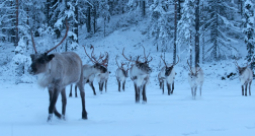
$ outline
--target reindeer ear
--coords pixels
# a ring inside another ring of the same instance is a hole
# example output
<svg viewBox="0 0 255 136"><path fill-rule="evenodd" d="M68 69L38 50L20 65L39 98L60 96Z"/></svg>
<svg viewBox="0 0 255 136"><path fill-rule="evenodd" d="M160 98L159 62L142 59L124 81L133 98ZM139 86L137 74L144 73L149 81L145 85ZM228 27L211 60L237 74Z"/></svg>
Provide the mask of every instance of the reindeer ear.
<svg viewBox="0 0 255 136"><path fill-rule="evenodd" d="M47 61L51 61L55 56L54 54L49 54L51 55L47 55Z"/></svg>
<svg viewBox="0 0 255 136"><path fill-rule="evenodd" d="M189 76L192 74L188 73Z"/></svg>

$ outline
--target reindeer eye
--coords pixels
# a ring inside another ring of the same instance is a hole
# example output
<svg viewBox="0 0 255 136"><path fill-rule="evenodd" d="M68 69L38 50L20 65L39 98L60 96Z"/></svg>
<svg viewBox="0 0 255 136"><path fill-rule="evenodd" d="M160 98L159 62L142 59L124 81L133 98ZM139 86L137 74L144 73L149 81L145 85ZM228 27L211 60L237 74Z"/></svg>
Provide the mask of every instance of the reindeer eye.
<svg viewBox="0 0 255 136"><path fill-rule="evenodd" d="M39 59L38 60L39 63L44 63L46 61L42 58L41 58Z"/></svg>

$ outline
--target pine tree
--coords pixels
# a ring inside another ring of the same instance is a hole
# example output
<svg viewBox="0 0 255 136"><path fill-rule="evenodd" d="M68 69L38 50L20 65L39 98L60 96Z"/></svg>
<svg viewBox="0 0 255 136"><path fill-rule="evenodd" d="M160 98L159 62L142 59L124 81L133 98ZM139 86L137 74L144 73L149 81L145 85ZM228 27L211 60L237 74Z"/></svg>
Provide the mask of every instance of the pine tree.
<svg viewBox="0 0 255 136"><path fill-rule="evenodd" d="M254 9L253 2L250 0L246 0L244 3L244 20L245 18L243 33L244 31L245 37L245 39L244 39L247 49L248 53L246 57L247 61L250 62L254 56L254 37L253 39L254 35L254 11L253 7ZM252 63L251 67L253 70L255 63Z"/></svg>
<svg viewBox="0 0 255 136"><path fill-rule="evenodd" d="M149 35L154 38L154 45L156 45L158 50L163 52L170 51L170 49L173 49L174 39L173 40L174 34L171 30L175 29L174 28L174 11L171 9L175 7L174 6L172 2L173 1L167 0L169 1L159 0L155 0L153 4L151 6L152 14L150 23L149 28L150 30Z"/></svg>
<svg viewBox="0 0 255 136"><path fill-rule="evenodd" d="M200 14L199 12L200 0L198 0L196 1L195 14L196 18L195 19L195 31L196 29L195 38L195 67L199 67L200 57L200 48L199 39L200 35L199 30L200 25L198 24L200 23L199 18L199 14Z"/></svg>
<svg viewBox="0 0 255 136"><path fill-rule="evenodd" d="M183 14L179 22L178 21L177 34L178 34L177 37L178 37L177 41L178 49L184 49L184 51L178 51L188 55L187 58L189 58L190 64L192 66L192 56L193 50L192 52L193 47L192 42L193 44L194 40L192 36L195 35L195 5L194 5L195 0L186 0L183 5L182 14L183 12Z"/></svg>
<svg viewBox="0 0 255 136"><path fill-rule="evenodd" d="M237 7L238 6L230 1L232 0L216 0L214 1L208 1L204 2L204 7L201 12L201 16L203 16L203 24L201 25L202 35L207 38L205 38L205 42L204 44L206 45L205 50L206 55L205 58L207 60L215 60L217 61L221 59L226 59L235 55L238 54L238 50L236 48L235 44L240 44L237 40L237 39L242 38L243 34L242 35L240 27L241 25L241 15L236 12Z"/></svg>

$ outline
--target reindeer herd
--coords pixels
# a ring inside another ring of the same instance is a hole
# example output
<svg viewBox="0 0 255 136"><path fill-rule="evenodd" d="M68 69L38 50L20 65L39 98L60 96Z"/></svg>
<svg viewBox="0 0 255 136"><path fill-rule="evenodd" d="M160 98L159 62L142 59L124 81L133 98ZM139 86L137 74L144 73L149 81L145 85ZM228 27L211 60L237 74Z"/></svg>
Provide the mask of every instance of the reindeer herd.
<svg viewBox="0 0 255 136"><path fill-rule="evenodd" d="M77 88L79 89L82 103L82 119L87 119L87 112L85 106L85 96L84 85L88 83L96 96L96 91L93 82L96 77L101 93L103 90L104 85L107 92L107 83L110 72L107 70L109 57L108 53L101 54L97 59L94 54L94 48L91 44L90 48L92 51L90 55L87 52L86 48L84 47L85 54L94 65L82 65L82 61L78 54L71 52L56 53L48 54L53 50L59 46L65 39L69 28L66 23L66 32L64 37L59 43L51 49L43 53L39 53L37 52L32 33L31 32L31 37L35 53L30 55L32 62L28 70L31 75L38 75L38 84L43 87L48 89L50 102L48 112L48 122L52 119L53 114L60 119L65 119L65 114L67 99L65 90L66 86L71 85L70 93L69 96L72 97L72 85L75 84L75 95L77 98ZM149 53L147 56L143 45L143 57L139 56L135 58L125 56L125 47L122 51L122 56L129 62L127 63L122 62L120 66L118 62L118 57L114 58L118 67L115 74L118 85L118 91L125 90L125 85L127 77L130 76L130 79L133 81L135 93L135 101L139 103L141 94L142 96L142 101L147 103L146 86L149 81L150 74L152 73L152 69L149 67L149 63L153 60L151 56L149 60ZM168 95L172 95L174 90L174 81L176 73L175 74L174 66L178 64L179 60L179 56L176 64L167 64L161 55L161 58L165 65L158 74L158 79L160 88L164 95L164 83L166 82L168 93ZM198 86L200 90L200 95L202 95L202 88L204 80L204 74L201 67L191 67L188 61L187 62L189 68L188 79L191 89L192 96L195 97ZM249 67L251 63L245 67L241 67L236 63L239 74L239 78L242 85L242 95L247 96L247 87L249 84L249 95L251 95L251 86L253 74ZM60 114L55 107L59 94L61 94L62 102L62 113Z"/></svg>

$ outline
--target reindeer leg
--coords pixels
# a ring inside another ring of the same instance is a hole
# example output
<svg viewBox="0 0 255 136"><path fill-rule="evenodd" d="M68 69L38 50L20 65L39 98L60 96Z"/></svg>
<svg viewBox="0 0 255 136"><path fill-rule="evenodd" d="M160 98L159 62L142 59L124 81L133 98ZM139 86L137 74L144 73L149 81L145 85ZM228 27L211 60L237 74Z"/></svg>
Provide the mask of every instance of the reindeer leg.
<svg viewBox="0 0 255 136"><path fill-rule="evenodd" d="M162 81L160 79L159 82L160 89L162 89Z"/></svg>
<svg viewBox="0 0 255 136"><path fill-rule="evenodd" d="M247 96L247 89L248 83L246 83L245 86L245 96Z"/></svg>
<svg viewBox="0 0 255 136"><path fill-rule="evenodd" d="M95 89L93 85L93 81L89 82L89 84L93 91L94 95L96 95L96 93Z"/></svg>
<svg viewBox="0 0 255 136"><path fill-rule="evenodd" d="M48 90L49 94L49 98L50 102L51 102L53 94L53 90ZM58 116L56 117L61 118L61 114L56 110L56 107L54 111L55 116Z"/></svg>
<svg viewBox="0 0 255 136"><path fill-rule="evenodd" d="M174 88L174 81L172 84L172 89L171 94L173 94Z"/></svg>
<svg viewBox="0 0 255 136"><path fill-rule="evenodd" d="M200 96L202 96L202 85L200 85Z"/></svg>
<svg viewBox="0 0 255 136"><path fill-rule="evenodd" d="M196 86L193 93L194 93L194 96L196 96L197 86Z"/></svg>
<svg viewBox="0 0 255 136"><path fill-rule="evenodd" d="M194 87L191 87L191 91L192 97L194 97L193 88Z"/></svg>
<svg viewBox="0 0 255 136"><path fill-rule="evenodd" d="M72 97L72 83L70 86L70 92L69 97Z"/></svg>
<svg viewBox="0 0 255 136"><path fill-rule="evenodd" d="M120 87L121 89L121 85L120 80L117 79L118 85L118 91L121 92Z"/></svg>
<svg viewBox="0 0 255 136"><path fill-rule="evenodd" d="M244 85L242 85L242 96L244 96Z"/></svg>
<svg viewBox="0 0 255 136"><path fill-rule="evenodd" d="M99 89L101 93L103 91L103 87L104 83L105 82L101 81L99 83Z"/></svg>
<svg viewBox="0 0 255 136"><path fill-rule="evenodd" d="M251 85L252 81L250 81L249 84L249 94L251 97Z"/></svg>
<svg viewBox="0 0 255 136"><path fill-rule="evenodd" d="M52 94L52 98L50 102L49 108L49 112L48 121L50 121L52 117L54 111L55 114L56 109L55 108L55 104L56 104L59 93L59 90L56 88L54 88L54 90Z"/></svg>
<svg viewBox="0 0 255 136"><path fill-rule="evenodd" d="M164 93L164 81L162 82L161 83L162 87L161 85L163 95Z"/></svg>
<svg viewBox="0 0 255 136"><path fill-rule="evenodd" d="M124 79L122 87L123 91L125 91L125 85L126 81Z"/></svg>
<svg viewBox="0 0 255 136"><path fill-rule="evenodd" d="M105 80L105 92L107 92L107 84L108 80Z"/></svg>
<svg viewBox="0 0 255 136"><path fill-rule="evenodd" d="M144 83L142 92L143 98L143 102L147 102L146 91L146 83L145 85Z"/></svg>
<svg viewBox="0 0 255 136"><path fill-rule="evenodd" d="M65 121L65 117L66 107L67 101L65 88L61 91L62 101L62 117Z"/></svg>
<svg viewBox="0 0 255 136"><path fill-rule="evenodd" d="M75 85L75 97L77 98L78 97L77 94L77 85Z"/></svg>
<svg viewBox="0 0 255 136"><path fill-rule="evenodd" d="M171 87L169 83L167 83L168 95L172 94L170 93L171 91Z"/></svg>
<svg viewBox="0 0 255 136"><path fill-rule="evenodd" d="M140 99L140 90L134 82L135 94L135 101L138 103Z"/></svg>
<svg viewBox="0 0 255 136"><path fill-rule="evenodd" d="M78 82L77 85L80 91L80 93L82 104L82 119L87 119L87 113L85 107L85 97L84 84L83 86L82 82Z"/></svg>

